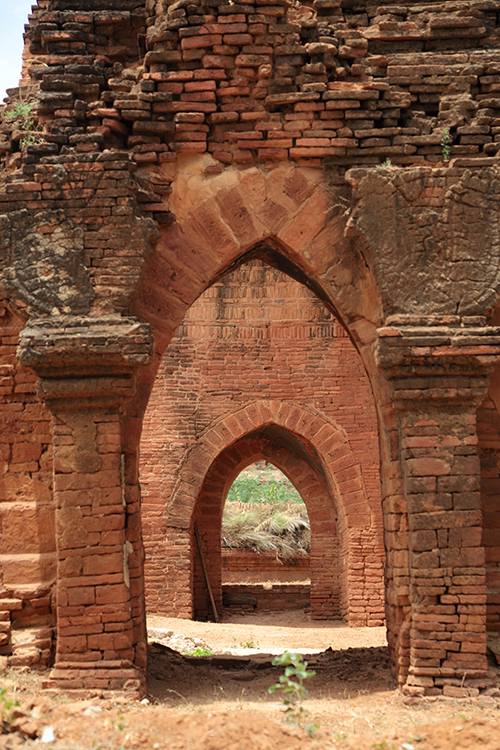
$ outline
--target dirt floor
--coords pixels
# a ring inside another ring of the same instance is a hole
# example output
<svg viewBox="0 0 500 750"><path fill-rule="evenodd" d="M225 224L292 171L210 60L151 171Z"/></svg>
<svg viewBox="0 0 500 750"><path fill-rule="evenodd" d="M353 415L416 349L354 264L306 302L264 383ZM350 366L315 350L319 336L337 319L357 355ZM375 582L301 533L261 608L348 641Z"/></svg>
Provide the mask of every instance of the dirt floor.
<svg viewBox="0 0 500 750"><path fill-rule="evenodd" d="M477 699L426 698L422 699L403 697L396 689L390 674L384 628L350 629L338 623L310 622L302 611L269 615L233 616L220 624L202 623L149 616L150 652L149 696L141 702L125 696L96 695L86 700L73 701L68 695L51 696L40 688L45 676L11 669L0 680L7 693L0 695L0 713L5 731L0 737L0 748L46 747L50 749L79 748L86 750L265 750L284 747L288 750L348 750L500 750L500 690L493 686ZM284 668L272 667L273 655L287 650L302 652L316 675L306 682L310 693L302 705L306 711L299 727L285 722L281 691L269 695L268 688L279 680ZM499 685L498 668L491 666L492 676ZM190 656L193 652L214 655ZM8 704L12 698L19 706Z"/></svg>

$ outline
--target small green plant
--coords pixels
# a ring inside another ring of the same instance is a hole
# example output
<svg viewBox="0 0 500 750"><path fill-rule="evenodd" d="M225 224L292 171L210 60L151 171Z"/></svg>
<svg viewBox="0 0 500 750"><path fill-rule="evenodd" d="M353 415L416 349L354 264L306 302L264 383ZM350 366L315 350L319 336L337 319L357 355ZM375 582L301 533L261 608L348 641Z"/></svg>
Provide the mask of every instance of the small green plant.
<svg viewBox="0 0 500 750"><path fill-rule="evenodd" d="M120 714L117 718L117 721L113 720L110 721L112 727L121 732L124 728L123 722L124 718L124 716Z"/></svg>
<svg viewBox="0 0 500 750"><path fill-rule="evenodd" d="M448 128L444 128L442 133L441 144L441 149L444 163L445 162L449 161L451 152L452 137Z"/></svg>
<svg viewBox="0 0 500 750"><path fill-rule="evenodd" d="M241 648L254 649L259 647L259 643L256 641L254 641L253 637L251 637L245 642L240 642L240 644L239 644Z"/></svg>
<svg viewBox="0 0 500 750"><path fill-rule="evenodd" d="M279 683L273 685L268 688L269 693L273 693L279 690L283 690L284 694L283 703L285 707L285 713L287 721L299 725L307 712L303 707L302 703L308 692L303 683L315 675L315 671L311 670L307 671L307 663L300 654L292 653L285 651L284 654L275 658L272 663L275 666L285 666L285 674L281 676ZM315 733L317 725L307 725L312 728Z"/></svg>
<svg viewBox="0 0 500 750"><path fill-rule="evenodd" d="M34 102L25 102L21 101L12 109L6 112L6 119L17 122L19 128L24 134L19 143L19 147L22 152L25 152L28 146L43 140L37 134L37 127L34 120L33 111L35 104Z"/></svg>
<svg viewBox="0 0 500 750"><path fill-rule="evenodd" d="M15 720L13 716L15 708L20 705L17 699L9 697L5 688L0 688L0 727L7 732L11 731Z"/></svg>
<svg viewBox="0 0 500 750"><path fill-rule="evenodd" d="M34 102L19 102L13 109L9 110L6 114L7 119L12 120L19 120L22 127L27 130L32 129L35 123L32 113Z"/></svg>
<svg viewBox="0 0 500 750"><path fill-rule="evenodd" d="M333 739L334 743L337 742L342 742L346 740L347 738L347 734L343 732L338 732L333 735Z"/></svg>
<svg viewBox="0 0 500 750"><path fill-rule="evenodd" d="M313 739L315 738L317 730L319 727L319 725L315 723L310 723L306 724L305 729L306 733Z"/></svg>
<svg viewBox="0 0 500 750"><path fill-rule="evenodd" d="M392 163L389 157L387 157L381 164L377 165L378 170L379 169L392 169L393 167Z"/></svg>
<svg viewBox="0 0 500 750"><path fill-rule="evenodd" d="M183 654L187 656L201 657L210 656L214 656L214 651L208 647L202 646L201 647L197 647L192 651L183 651Z"/></svg>

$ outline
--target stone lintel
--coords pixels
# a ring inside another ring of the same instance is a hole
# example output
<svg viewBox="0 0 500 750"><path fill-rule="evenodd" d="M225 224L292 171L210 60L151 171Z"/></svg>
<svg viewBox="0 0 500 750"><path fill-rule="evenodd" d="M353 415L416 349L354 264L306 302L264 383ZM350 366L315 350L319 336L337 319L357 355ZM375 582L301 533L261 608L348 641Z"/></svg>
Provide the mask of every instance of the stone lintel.
<svg viewBox="0 0 500 750"><path fill-rule="evenodd" d="M22 364L33 368L40 377L48 379L77 378L75 379L110 376L114 379L131 375L138 366L148 364L151 359L153 341L149 325L144 323L133 317L122 317L118 315L107 316L56 317L38 318L30 321L20 336L18 356ZM45 397L51 398L48 392Z"/></svg>

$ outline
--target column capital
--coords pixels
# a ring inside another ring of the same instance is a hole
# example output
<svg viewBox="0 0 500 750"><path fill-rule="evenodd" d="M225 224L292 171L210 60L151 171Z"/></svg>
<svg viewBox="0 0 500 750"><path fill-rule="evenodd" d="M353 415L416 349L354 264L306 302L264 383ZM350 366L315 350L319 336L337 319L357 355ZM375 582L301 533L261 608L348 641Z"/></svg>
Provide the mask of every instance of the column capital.
<svg viewBox="0 0 500 750"><path fill-rule="evenodd" d="M403 316L391 316L385 326L378 329L375 351L376 361L392 385L395 408L420 408L422 401L452 405L458 403L479 404L484 397L494 363L500 360L500 327L487 326L484 316L431 316L427 317Z"/></svg>
<svg viewBox="0 0 500 750"><path fill-rule="evenodd" d="M107 316L87 316L47 317L30 320L20 336L18 358L21 363L32 368L40 376L39 395L54 412L61 409L114 408L133 395L135 387L134 375L137 367L150 363L153 343L150 327L135 318L111 315Z"/></svg>
<svg viewBox="0 0 500 750"><path fill-rule="evenodd" d="M114 376L131 375L138 366L148 364L151 360L153 341L150 326L132 317L122 317L118 315L107 316L72 316L50 317L31 319L21 334L18 350L18 358L21 363L32 368L42 378L51 379Z"/></svg>

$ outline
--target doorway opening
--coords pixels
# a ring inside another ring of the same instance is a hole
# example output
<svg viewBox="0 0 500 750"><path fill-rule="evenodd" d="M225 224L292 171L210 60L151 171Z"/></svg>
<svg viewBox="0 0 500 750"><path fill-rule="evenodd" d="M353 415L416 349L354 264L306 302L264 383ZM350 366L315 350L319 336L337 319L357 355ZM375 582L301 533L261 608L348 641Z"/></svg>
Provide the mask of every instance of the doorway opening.
<svg viewBox="0 0 500 750"><path fill-rule="evenodd" d="M224 502L237 476L256 461L266 461L281 470L295 486L307 506L312 538L310 555L311 575L311 618L321 620L343 620L351 625L381 625L384 620L384 554L379 466L378 426L372 391L360 356L340 323L312 291L280 270L254 258L221 276L193 303L163 357L145 415L141 451L142 519L146 553L145 570L146 604L148 611L182 618L213 619L213 609L207 586L208 578L218 613L223 613L221 547L221 527ZM206 568L204 572L194 526L199 532Z"/></svg>
<svg viewBox="0 0 500 750"><path fill-rule="evenodd" d="M226 498L222 519L221 546L223 612L229 614L251 612L265 612L302 609L310 613L310 568L311 528L306 506L300 494L289 479L276 466L262 459L241 472L233 483Z"/></svg>

